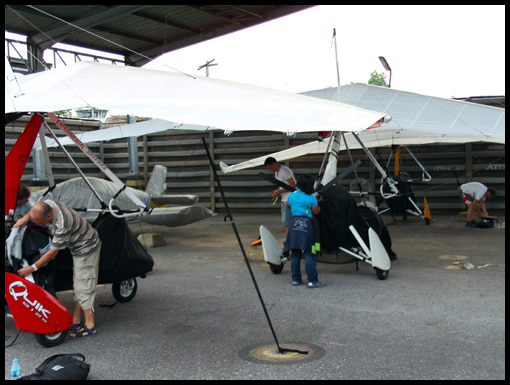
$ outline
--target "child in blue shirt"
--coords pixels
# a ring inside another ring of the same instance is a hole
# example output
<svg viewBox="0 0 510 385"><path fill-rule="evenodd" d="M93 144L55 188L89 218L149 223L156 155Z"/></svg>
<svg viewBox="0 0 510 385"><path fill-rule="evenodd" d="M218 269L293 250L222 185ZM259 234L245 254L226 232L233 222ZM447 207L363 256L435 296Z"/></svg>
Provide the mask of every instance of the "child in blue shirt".
<svg viewBox="0 0 510 385"><path fill-rule="evenodd" d="M304 254L305 265L309 283L307 287L312 288L321 287L325 285L318 280L318 275L316 267L316 258L312 253L312 246L314 238L312 216L320 213L320 207L316 198L313 194L314 177L304 173L297 182L297 190L289 195L286 205L291 208L292 214L292 219L289 225L289 229L284 246L284 253L290 252L291 258L291 265L293 284L295 286L303 284L300 269L301 258Z"/></svg>

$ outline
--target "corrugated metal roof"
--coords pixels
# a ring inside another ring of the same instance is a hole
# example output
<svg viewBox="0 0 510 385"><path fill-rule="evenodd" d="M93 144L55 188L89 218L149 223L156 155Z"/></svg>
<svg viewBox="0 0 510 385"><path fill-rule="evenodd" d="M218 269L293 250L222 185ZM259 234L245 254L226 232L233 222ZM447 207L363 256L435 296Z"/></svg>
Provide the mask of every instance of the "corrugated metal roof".
<svg viewBox="0 0 510 385"><path fill-rule="evenodd" d="M472 97L452 98L455 100L465 101L473 103L485 105L502 108L505 108L505 96L470 96Z"/></svg>
<svg viewBox="0 0 510 385"><path fill-rule="evenodd" d="M58 42L124 55L130 64L138 66L145 64L150 60L132 52L136 51L152 59L165 53L252 26L311 7L313 5L116 5L112 6L94 5L5 5L5 30L28 36L32 42L42 49L48 48ZM75 25L83 29L79 29L67 23Z"/></svg>

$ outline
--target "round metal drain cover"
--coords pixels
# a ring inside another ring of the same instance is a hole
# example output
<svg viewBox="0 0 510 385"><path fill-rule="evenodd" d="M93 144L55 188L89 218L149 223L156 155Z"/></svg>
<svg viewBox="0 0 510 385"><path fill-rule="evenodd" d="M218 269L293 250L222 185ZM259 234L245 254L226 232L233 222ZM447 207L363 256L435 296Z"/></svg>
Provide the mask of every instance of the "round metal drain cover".
<svg viewBox="0 0 510 385"><path fill-rule="evenodd" d="M280 343L280 347L286 349L293 349L303 351L308 351L308 354L302 354L295 352L289 352L279 353L276 343L272 343L251 345L241 350L239 354L240 358L252 362L267 364L287 364L304 363L316 360L322 358L325 354L325 350L322 348L308 343L294 342L288 342Z"/></svg>

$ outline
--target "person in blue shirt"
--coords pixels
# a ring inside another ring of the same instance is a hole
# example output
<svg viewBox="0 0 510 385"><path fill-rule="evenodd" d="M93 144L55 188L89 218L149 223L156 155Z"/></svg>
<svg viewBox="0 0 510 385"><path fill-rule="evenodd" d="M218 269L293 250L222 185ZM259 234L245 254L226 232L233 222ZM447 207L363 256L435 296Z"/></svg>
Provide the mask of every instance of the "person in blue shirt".
<svg viewBox="0 0 510 385"><path fill-rule="evenodd" d="M293 285L297 286L303 283L300 268L301 258L304 256L307 275L309 283L308 288L322 287L325 284L319 281L316 265L317 260L312 253L312 244L314 243L313 220L313 215L320 214L320 207L316 198L313 194L314 178L307 174L303 174L297 182L297 190L289 195L286 205L291 208L292 217L284 246L284 253L289 252L291 259L291 265Z"/></svg>

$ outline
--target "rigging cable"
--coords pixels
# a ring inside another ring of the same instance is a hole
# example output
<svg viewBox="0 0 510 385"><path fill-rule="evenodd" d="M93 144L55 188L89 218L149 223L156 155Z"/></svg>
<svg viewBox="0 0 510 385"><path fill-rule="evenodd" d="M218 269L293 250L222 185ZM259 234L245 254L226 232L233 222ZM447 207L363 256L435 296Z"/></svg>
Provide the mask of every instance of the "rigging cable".
<svg viewBox="0 0 510 385"><path fill-rule="evenodd" d="M89 34L95 37L103 40L109 43L117 46L123 49L127 50L148 60L152 61L155 60L145 55L106 38L96 34L90 31L58 17L54 15L40 9L32 5L26 5L29 7L45 15L53 18L61 22L69 25L73 27ZM191 75L169 66L165 64L163 65L173 70L182 74L190 77L196 79L195 77ZM45 34L45 36L56 43L53 39ZM40 31L41 33L45 32Z"/></svg>

